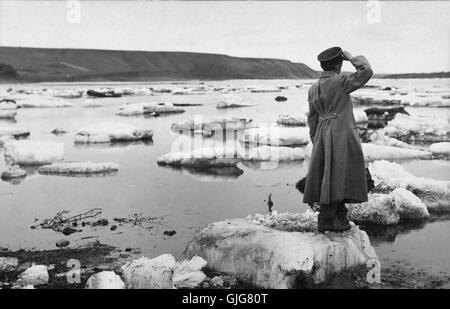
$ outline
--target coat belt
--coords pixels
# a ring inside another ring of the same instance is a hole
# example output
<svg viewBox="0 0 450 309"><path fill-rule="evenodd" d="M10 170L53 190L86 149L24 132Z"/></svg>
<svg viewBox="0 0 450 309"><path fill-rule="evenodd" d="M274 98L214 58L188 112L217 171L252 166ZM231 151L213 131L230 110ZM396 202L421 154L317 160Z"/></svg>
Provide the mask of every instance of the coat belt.
<svg viewBox="0 0 450 309"><path fill-rule="evenodd" d="M319 121L323 121L329 119L334 119L338 117L337 113L333 112L335 113L331 113L322 115L319 116Z"/></svg>

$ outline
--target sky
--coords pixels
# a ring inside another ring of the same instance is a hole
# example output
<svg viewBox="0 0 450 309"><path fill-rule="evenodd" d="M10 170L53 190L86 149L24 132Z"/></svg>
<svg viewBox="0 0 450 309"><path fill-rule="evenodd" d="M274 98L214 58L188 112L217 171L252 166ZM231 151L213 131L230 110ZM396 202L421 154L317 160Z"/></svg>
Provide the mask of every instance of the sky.
<svg viewBox="0 0 450 309"><path fill-rule="evenodd" d="M450 1L272 1L223 1L219 2L199 1L78 1L74 0L46 1L0 0L0 46L112 49L119 50L182 51L227 54L233 56L289 59L294 62L302 62L317 70L321 68L316 59L318 53L331 46L339 46L355 55L366 55L376 73L401 73L450 71ZM346 64L343 69L351 70L350 65Z"/></svg>

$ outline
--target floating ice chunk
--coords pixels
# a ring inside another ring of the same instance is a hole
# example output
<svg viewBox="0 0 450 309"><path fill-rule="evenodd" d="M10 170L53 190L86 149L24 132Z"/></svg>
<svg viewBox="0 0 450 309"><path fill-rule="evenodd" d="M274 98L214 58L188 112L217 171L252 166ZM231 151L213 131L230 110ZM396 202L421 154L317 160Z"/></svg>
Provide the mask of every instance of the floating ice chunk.
<svg viewBox="0 0 450 309"><path fill-rule="evenodd" d="M83 91L77 90L60 90L52 92L54 97L55 97L67 99L81 98L83 95Z"/></svg>
<svg viewBox="0 0 450 309"><path fill-rule="evenodd" d="M248 153L241 156L244 161L261 161L282 162L303 161L306 157L305 149L301 147L285 147L263 146L259 146L250 149Z"/></svg>
<svg viewBox="0 0 450 309"><path fill-rule="evenodd" d="M43 265L33 265L20 274L19 274L17 283L24 286L29 285L37 285L48 284L49 278L48 269L47 271L47 266Z"/></svg>
<svg viewBox="0 0 450 309"><path fill-rule="evenodd" d="M282 231L265 226L259 223L252 223L245 219L231 219L210 224L199 233L195 237L188 245L185 252L188 257L196 255L207 258L208 268L217 272L224 272L231 275L244 282L260 288L291 288L300 287L301 282L312 283L322 283L331 275L342 270L361 265L366 265L368 261L378 259L366 233L354 225L349 231L341 233L333 233L323 234L307 232L292 232Z"/></svg>
<svg viewBox="0 0 450 309"><path fill-rule="evenodd" d="M277 87L273 86L255 86L251 87L248 87L249 91L253 93L264 93L277 92L281 92L281 89Z"/></svg>
<svg viewBox="0 0 450 309"><path fill-rule="evenodd" d="M450 142L442 142L438 143L431 144L429 150L434 154L432 155L437 155L450 156Z"/></svg>
<svg viewBox="0 0 450 309"><path fill-rule="evenodd" d="M15 138L22 137L26 137L30 135L30 131L27 128L19 126L12 126L8 127L5 127L1 128L0 126L0 137L3 136L10 136Z"/></svg>
<svg viewBox="0 0 450 309"><path fill-rule="evenodd" d="M174 152L168 153L160 157L157 162L160 165L167 165L177 167L228 167L235 166L242 161L253 161L262 162L266 161L275 162L300 161L305 159L305 152L303 148L298 147L294 148L290 147L283 147L261 146L249 149L230 147L209 147L199 148L186 152Z"/></svg>
<svg viewBox="0 0 450 309"><path fill-rule="evenodd" d="M2 101L4 102L0 102L0 111L12 110L16 110L18 108L17 104L11 101Z"/></svg>
<svg viewBox="0 0 450 309"><path fill-rule="evenodd" d="M167 165L177 167L226 167L235 166L242 159L240 159L236 149L232 147L207 147L205 148L200 148L187 152L171 152L160 157L157 161L158 165Z"/></svg>
<svg viewBox="0 0 450 309"><path fill-rule="evenodd" d="M16 115L17 115L17 111L13 110L0 110L0 119L15 119Z"/></svg>
<svg viewBox="0 0 450 309"><path fill-rule="evenodd" d="M175 265L172 279L175 287L178 288L194 288L200 285L200 284L207 276L201 271L207 264L206 260L198 256L194 256L192 259L179 262Z"/></svg>
<svg viewBox="0 0 450 309"><path fill-rule="evenodd" d="M254 106L255 104L243 101L242 98L241 98L234 96L224 96L224 97L216 106L216 108L221 109L230 108L234 108L245 107Z"/></svg>
<svg viewBox="0 0 450 309"><path fill-rule="evenodd" d="M73 105L63 100L57 99L50 99L36 98L34 99L30 99L18 101L17 104L22 108L59 108L72 107Z"/></svg>
<svg viewBox="0 0 450 309"><path fill-rule="evenodd" d="M349 220L355 221L357 223L367 223L381 225L394 225L399 222L400 218L396 205L392 196L387 194L378 194L370 194L367 202L360 203L346 204L348 211L348 216Z"/></svg>
<svg viewBox="0 0 450 309"><path fill-rule="evenodd" d="M8 272L12 271L18 267L18 258L14 257L0 257L0 272Z"/></svg>
<svg viewBox="0 0 450 309"><path fill-rule="evenodd" d="M144 130L138 129L134 126L119 122L114 122L110 123L100 123L88 126L81 129L76 133L75 139L75 143L107 143L112 142L127 141L148 140L152 139L153 134L151 130Z"/></svg>
<svg viewBox="0 0 450 309"><path fill-rule="evenodd" d="M5 181L8 181L20 178L23 178L27 176L29 174L24 170L19 167L20 166L14 165L7 169L9 170L3 172L1 175L1 179Z"/></svg>
<svg viewBox="0 0 450 309"><path fill-rule="evenodd" d="M103 163L81 162L67 162L62 163L54 163L50 165L45 165L37 169L40 174L61 175L86 175L103 174L114 173L118 171L119 167L117 164L111 163Z"/></svg>
<svg viewBox="0 0 450 309"><path fill-rule="evenodd" d="M164 254L152 259L144 257L129 262L122 266L124 280L127 288L136 289L170 289L174 287L172 279L173 269L176 264L175 258L169 254Z"/></svg>
<svg viewBox="0 0 450 309"><path fill-rule="evenodd" d="M398 114L383 130L386 135L405 141L409 141L414 142L414 141L429 142L439 142L450 141L450 128L448 120L442 117L421 117L423 116L413 117L401 114Z"/></svg>
<svg viewBox="0 0 450 309"><path fill-rule="evenodd" d="M307 116L304 114L293 115L289 115L283 114L285 115L280 115L277 120L276 123L283 126L306 126L307 120Z"/></svg>
<svg viewBox="0 0 450 309"><path fill-rule="evenodd" d="M411 145L392 137L390 137L384 134L384 132L383 132L379 130L373 132L370 136L371 141L372 144L390 146L402 148L406 148L413 149L415 148Z"/></svg>
<svg viewBox="0 0 450 309"><path fill-rule="evenodd" d="M126 116L143 115L144 113L144 107L149 106L157 106L156 103L152 102L146 102L142 103L138 103L128 104L121 105L115 115Z"/></svg>
<svg viewBox="0 0 450 309"><path fill-rule="evenodd" d="M406 159L419 158L431 158L431 152L415 149L411 149L396 147L381 145L362 143L362 148L364 156L365 161L386 160Z"/></svg>
<svg viewBox="0 0 450 309"><path fill-rule="evenodd" d="M246 130L242 134L239 139L242 142L253 144L265 145L278 146L293 146L306 145L310 141L309 130L308 128L299 128L277 127L262 127L258 128L254 128Z"/></svg>
<svg viewBox="0 0 450 309"><path fill-rule="evenodd" d="M6 162L10 164L27 165L36 165L49 164L53 162L63 160L64 156L64 144L60 142L46 141L18 140L12 140L6 142L4 145L4 154Z"/></svg>
<svg viewBox="0 0 450 309"><path fill-rule="evenodd" d="M144 106L144 114L149 114L153 113L162 114L169 114L184 113L185 111L184 109L170 105L164 105L166 104L162 105L148 105Z"/></svg>
<svg viewBox="0 0 450 309"><path fill-rule="evenodd" d="M426 219L430 216L427 208L424 203L420 199L420 198L415 195L411 192L403 188L398 188L391 192L391 194L395 203L396 207L401 219L413 220L416 219Z"/></svg>
<svg viewBox="0 0 450 309"><path fill-rule="evenodd" d="M429 211L439 212L444 211L450 211L450 181L437 180L423 177L417 177L403 169L403 167L395 163L382 160L383 161L376 161L369 164L369 169L371 173L374 183L376 189L385 192L389 192L394 190L397 188L403 188L412 192L422 200L422 201L427 207Z"/></svg>
<svg viewBox="0 0 450 309"><path fill-rule="evenodd" d="M208 120L198 119L200 120L194 119L188 120L181 122L173 123L171 127L171 131L179 133L181 131L187 132L200 130L203 131L210 132L212 131L243 130L253 126L252 123L252 119L238 118L218 118Z"/></svg>
<svg viewBox="0 0 450 309"><path fill-rule="evenodd" d="M125 284L119 276L112 271L102 271L102 272L95 274L90 277L89 278L86 283L86 288L89 289L125 289Z"/></svg>
<svg viewBox="0 0 450 309"><path fill-rule="evenodd" d="M356 124L357 123L366 123L368 122L368 118L366 113L362 110L353 110L353 112Z"/></svg>

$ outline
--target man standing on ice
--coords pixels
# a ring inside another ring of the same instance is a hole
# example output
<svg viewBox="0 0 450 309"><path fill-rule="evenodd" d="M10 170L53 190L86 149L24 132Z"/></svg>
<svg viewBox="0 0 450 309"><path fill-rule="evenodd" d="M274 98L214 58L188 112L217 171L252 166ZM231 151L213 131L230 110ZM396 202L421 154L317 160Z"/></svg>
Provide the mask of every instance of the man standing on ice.
<svg viewBox="0 0 450 309"><path fill-rule="evenodd" d="M338 47L332 47L317 55L323 70L319 79L309 90L308 96L309 108L308 123L313 147L308 174L306 180L303 202L310 204L319 202L320 210L318 218L318 228L320 232L329 231L341 232L350 229L345 203L358 203L367 201L367 190L364 160L359 134L353 114L353 108L350 93L360 88L369 81L373 74L371 67L364 56L354 56ZM350 61L357 71L351 74L341 73L343 60Z"/></svg>

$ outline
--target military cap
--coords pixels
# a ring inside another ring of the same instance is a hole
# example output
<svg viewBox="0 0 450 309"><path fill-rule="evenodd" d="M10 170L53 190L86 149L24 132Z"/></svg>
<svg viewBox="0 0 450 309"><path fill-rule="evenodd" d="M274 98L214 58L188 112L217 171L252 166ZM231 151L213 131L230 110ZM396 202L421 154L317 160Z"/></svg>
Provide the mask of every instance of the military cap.
<svg viewBox="0 0 450 309"><path fill-rule="evenodd" d="M327 49L320 53L317 58L319 62L328 62L343 59L344 55L343 57L342 49L339 47L333 47L328 49Z"/></svg>

